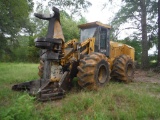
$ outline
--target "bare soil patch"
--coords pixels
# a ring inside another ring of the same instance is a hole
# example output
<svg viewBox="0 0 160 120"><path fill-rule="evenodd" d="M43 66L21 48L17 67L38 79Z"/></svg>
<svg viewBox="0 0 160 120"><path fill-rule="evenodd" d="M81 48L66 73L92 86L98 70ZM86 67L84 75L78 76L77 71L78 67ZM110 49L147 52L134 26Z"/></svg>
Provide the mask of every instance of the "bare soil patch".
<svg viewBox="0 0 160 120"><path fill-rule="evenodd" d="M139 70L139 69L135 71L134 80L136 82L144 82L149 83L147 82L152 83L156 83L160 84L160 74L153 72L153 70L145 71Z"/></svg>

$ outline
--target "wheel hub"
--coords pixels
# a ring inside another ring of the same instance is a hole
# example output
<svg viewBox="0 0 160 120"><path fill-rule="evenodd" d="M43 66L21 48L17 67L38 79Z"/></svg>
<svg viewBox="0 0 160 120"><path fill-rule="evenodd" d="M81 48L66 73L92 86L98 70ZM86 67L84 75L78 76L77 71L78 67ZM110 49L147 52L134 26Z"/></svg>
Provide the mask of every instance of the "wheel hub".
<svg viewBox="0 0 160 120"><path fill-rule="evenodd" d="M107 73L106 75L107 71L107 70L105 66L103 65L102 64L99 68L98 75L98 81L101 83L105 83L105 82L107 78Z"/></svg>

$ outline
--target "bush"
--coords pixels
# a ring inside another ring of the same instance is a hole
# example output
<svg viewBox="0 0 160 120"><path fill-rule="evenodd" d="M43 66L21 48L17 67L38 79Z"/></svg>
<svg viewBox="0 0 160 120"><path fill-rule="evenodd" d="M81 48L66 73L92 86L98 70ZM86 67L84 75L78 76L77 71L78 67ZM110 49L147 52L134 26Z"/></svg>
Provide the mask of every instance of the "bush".
<svg viewBox="0 0 160 120"><path fill-rule="evenodd" d="M32 118L33 113L34 115L34 104L33 100L34 98L29 96L28 94L24 95L23 95L16 100L18 101L15 101L14 105L10 107L10 108L3 112L2 113L2 119L5 120L31 120Z"/></svg>

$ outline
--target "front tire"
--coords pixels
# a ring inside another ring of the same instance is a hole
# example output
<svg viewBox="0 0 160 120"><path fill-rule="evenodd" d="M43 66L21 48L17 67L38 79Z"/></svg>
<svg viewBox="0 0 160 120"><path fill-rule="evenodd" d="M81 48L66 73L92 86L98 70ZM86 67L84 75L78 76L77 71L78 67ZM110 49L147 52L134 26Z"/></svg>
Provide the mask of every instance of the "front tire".
<svg viewBox="0 0 160 120"><path fill-rule="evenodd" d="M86 88L90 90L95 90L99 87L104 85L109 81L110 77L110 70L108 61L107 57L103 54L99 53L90 53L92 54L85 56L82 60L81 58L80 63L78 67L76 68L78 68L78 72L77 76L79 80L78 79L78 83L82 88Z"/></svg>

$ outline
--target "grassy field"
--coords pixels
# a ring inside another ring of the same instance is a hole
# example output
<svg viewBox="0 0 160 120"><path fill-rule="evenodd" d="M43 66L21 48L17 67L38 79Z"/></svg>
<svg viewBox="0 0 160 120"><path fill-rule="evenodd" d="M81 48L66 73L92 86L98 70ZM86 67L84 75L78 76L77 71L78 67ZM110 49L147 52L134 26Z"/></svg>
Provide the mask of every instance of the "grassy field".
<svg viewBox="0 0 160 120"><path fill-rule="evenodd" d="M91 92L82 90L82 91L75 92L75 90L68 93L64 99L56 101L51 101L43 103L37 101L32 97L31 97L25 92L16 92L11 90L11 86L14 84L25 81L37 79L38 78L37 71L37 64L11 63L0 63L0 120L64 120L113 120L133 120L137 119L142 120L155 120L160 119L160 82L139 82L137 79L135 82L128 84L113 82L112 81L107 85L96 92L91 90ZM154 72L146 75L147 78L152 81L152 79L155 75ZM160 78L155 79L160 81Z"/></svg>

